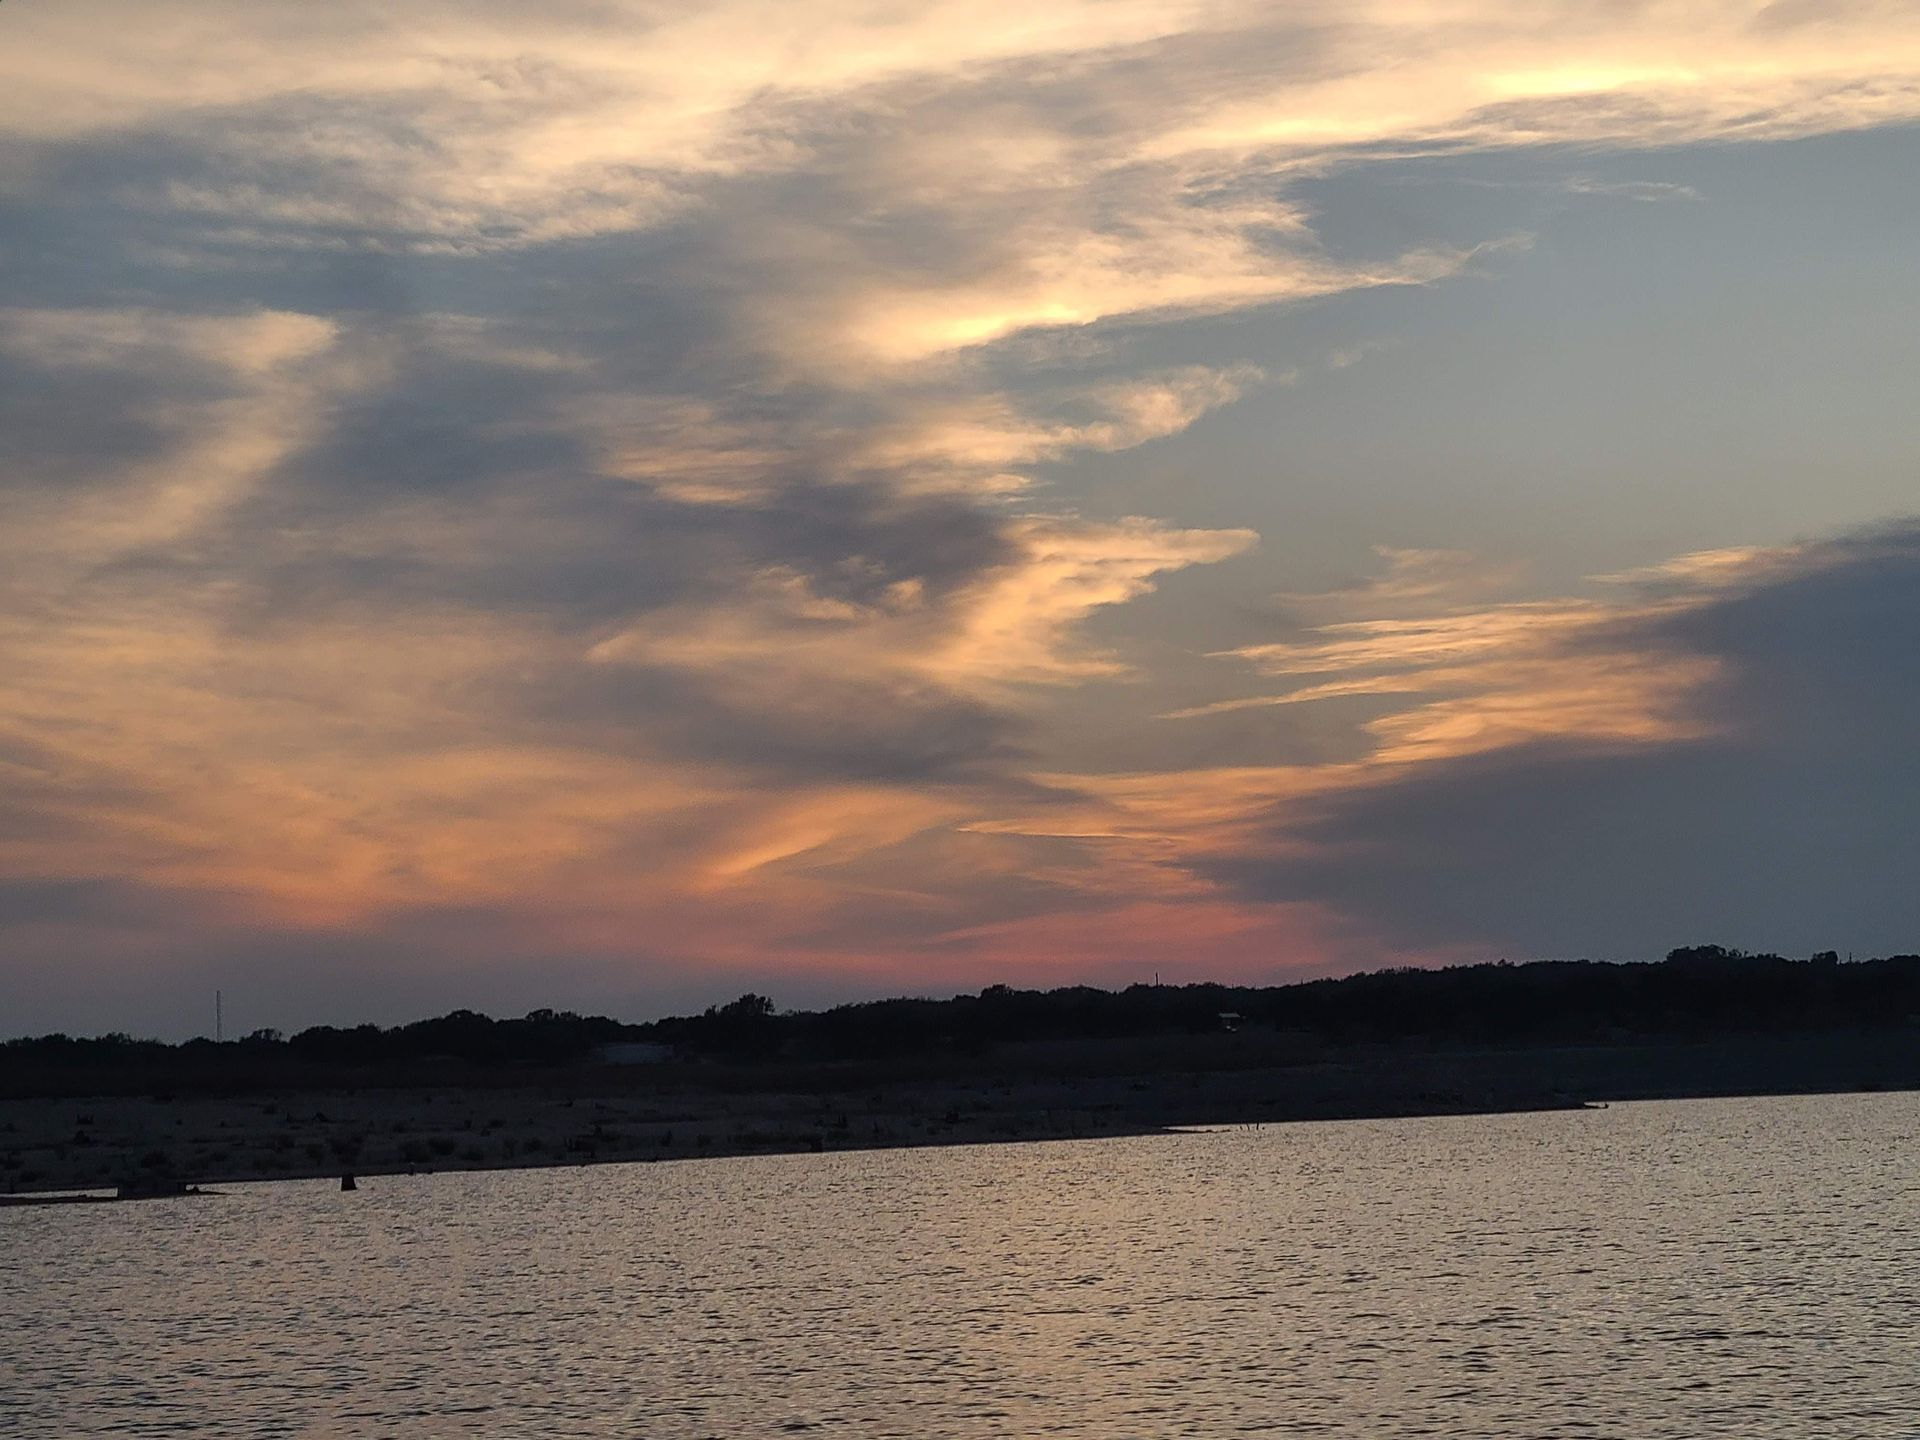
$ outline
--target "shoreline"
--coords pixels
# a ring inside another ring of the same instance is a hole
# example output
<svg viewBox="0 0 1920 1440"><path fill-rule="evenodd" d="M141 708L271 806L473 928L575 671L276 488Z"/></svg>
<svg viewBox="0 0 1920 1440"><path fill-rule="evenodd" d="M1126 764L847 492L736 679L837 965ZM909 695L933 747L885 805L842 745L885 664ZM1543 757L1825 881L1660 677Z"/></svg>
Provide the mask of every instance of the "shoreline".
<svg viewBox="0 0 1920 1440"><path fill-rule="evenodd" d="M334 1167L255 1174L222 1174L177 1193L125 1196L97 1193L100 1189L0 1193L0 1208L72 1204L142 1203L155 1200L217 1198L226 1193L204 1185L236 1185L294 1181L331 1181L349 1172L361 1189L368 1180L429 1177L438 1174L481 1174L639 1164L676 1164L782 1155L869 1153L883 1151L957 1148L998 1144L1041 1144L1165 1135L1195 1135L1249 1128L1396 1119L1441 1119L1607 1109L1611 1102L1585 1101L1483 1109L1372 1112L1291 1117L1250 1121L1193 1121L1183 1124L1114 1127L1016 1135L959 1135L936 1138L817 1146L776 1141L744 1148L704 1148L694 1153L670 1155L641 1154L512 1163L456 1163L424 1167L357 1167L346 1173ZM1670 1098L1742 1098L1733 1095ZM1885 1093L1883 1092L1794 1092L1798 1093Z"/></svg>
<svg viewBox="0 0 1920 1440"><path fill-rule="evenodd" d="M1153 1134L1190 1127L1537 1112L1629 1100L1920 1090L1920 1047L1911 1028L1875 1032L1515 1050L1346 1051L1305 1063L1156 1071L1124 1068L1125 1046L1098 1053L1057 1048L967 1059L948 1074L778 1070L740 1066L671 1074L642 1067L554 1072L513 1084L319 1088L226 1096L77 1096L0 1101L0 1197L29 1201L154 1181L206 1186L276 1180L399 1175Z"/></svg>

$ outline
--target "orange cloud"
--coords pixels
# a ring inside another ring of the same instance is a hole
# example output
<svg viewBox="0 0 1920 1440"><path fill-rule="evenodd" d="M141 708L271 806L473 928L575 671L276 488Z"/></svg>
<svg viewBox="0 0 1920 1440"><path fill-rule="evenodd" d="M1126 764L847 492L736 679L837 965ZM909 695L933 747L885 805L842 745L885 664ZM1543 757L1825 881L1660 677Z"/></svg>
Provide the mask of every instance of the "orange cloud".
<svg viewBox="0 0 1920 1440"><path fill-rule="evenodd" d="M1174 872L1174 886L1194 863L1256 849L1271 856L1285 851L1289 817L1305 827L1325 800L1403 781L1427 767L1543 742L1605 750L1666 746L1705 739L1720 731L1699 698L1725 672L1722 661L1658 639L1661 625L1821 559L1808 547L1701 552L1629 575L1600 577L1608 592L1588 598L1448 605L1447 590L1476 597L1499 575L1460 556L1388 552L1385 581L1294 600L1325 617L1301 639L1227 652L1268 677L1299 682L1278 694L1214 702L1173 713L1168 720L1193 720L1258 707L1365 698L1376 710L1353 721L1365 749L1360 758L1341 762L1205 768L1126 774L1048 774L1045 783L1078 799L1029 813L976 820L971 827L987 833L1067 838L1104 845L1131 865ZM1342 610L1375 611L1398 602L1420 613L1418 619L1337 619Z"/></svg>
<svg viewBox="0 0 1920 1440"><path fill-rule="evenodd" d="M822 596L799 574L771 569L753 576L748 593L726 608L697 605L659 614L595 645L590 656L598 662L668 666L711 672L754 690L789 691L807 669L901 685L935 685L957 691L1001 695L1009 685L1060 683L1124 675L1123 663L1075 642L1075 627L1095 610L1124 603L1151 590L1155 575L1224 559L1253 543L1250 531L1177 531L1143 519L1101 524L1029 516L1008 522L1003 533L1012 555L934 606L916 585L894 585L864 605Z"/></svg>

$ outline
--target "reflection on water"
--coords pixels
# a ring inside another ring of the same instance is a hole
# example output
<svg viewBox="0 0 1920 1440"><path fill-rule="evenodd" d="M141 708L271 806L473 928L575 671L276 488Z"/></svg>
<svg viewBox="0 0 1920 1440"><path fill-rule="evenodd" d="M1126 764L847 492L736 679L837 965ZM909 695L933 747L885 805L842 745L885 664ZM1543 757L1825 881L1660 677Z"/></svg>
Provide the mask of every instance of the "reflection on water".
<svg viewBox="0 0 1920 1440"><path fill-rule="evenodd" d="M1894 1095L1647 1104L1546 1115L1305 1125L1140 1139L365 1180L358 1195L318 1181L233 1187L227 1199L0 1212L0 1430L21 1438L188 1430L218 1435L748 1436L819 1430L858 1436L1438 1435L1887 1437L1920 1434L1920 1237L1915 1234L1920 1096Z"/></svg>

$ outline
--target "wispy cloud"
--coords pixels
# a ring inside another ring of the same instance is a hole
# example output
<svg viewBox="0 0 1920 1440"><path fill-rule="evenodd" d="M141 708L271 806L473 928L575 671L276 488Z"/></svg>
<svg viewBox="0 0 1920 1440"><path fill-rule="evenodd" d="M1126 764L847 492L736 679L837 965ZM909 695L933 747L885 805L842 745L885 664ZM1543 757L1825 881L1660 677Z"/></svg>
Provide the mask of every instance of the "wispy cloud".
<svg viewBox="0 0 1920 1440"><path fill-rule="evenodd" d="M1323 606L1371 609L1396 592L1422 612L1419 619L1322 620L1300 640L1237 651L1231 656L1295 687L1271 696L1219 702L1182 713L1189 721L1247 708L1352 698L1368 704L1350 722L1365 741L1356 759L1331 763L1046 777L1078 801L976 825L991 832L1076 838L1113 845L1178 889L1224 882L1223 902L1243 903L1252 893L1288 900L1377 915L1396 913L1387 892L1438 859L1422 846L1460 844L1464 855L1496 849L1530 879L1540 867L1515 860L1525 842L1546 846L1570 872L1553 883L1562 898L1581 882L1614 887L1613 847L1605 864L1583 859L1595 796L1613 773L1636 803L1646 849L1683 876L1693 867L1723 871L1743 849L1731 836L1705 855L1667 826L1752 824L1752 797L1795 789L1771 824L1790 829L1818 812L1823 827L1839 818L1796 793L1839 756L1849 775L1905 773L1880 719L1914 684L1900 620L1920 577L1911 525L1840 541L1697 553L1631 574L1601 577L1590 597L1445 606L1431 584L1406 582L1437 567L1457 573L1469 595L1485 578L1461 557L1389 554L1385 580L1315 597ZM1531 904L1438 922L1439 897L1421 880L1428 930L1410 929L1402 938L1564 944L1591 902L1545 918ZM1859 798L1848 819L1872 854L1852 883L1879 883L1912 857L1888 807ZM1578 781L1584 809L1528 808L1509 845L1490 837L1475 802L1511 807L1510 787L1530 777L1545 797ZM1677 796L1711 788L1726 814L1668 812L1646 776L1668 776ZM1444 794L1458 830L1436 835L1427 805ZM1823 861L1809 853L1796 895L1826 881ZM1755 923L1729 913L1724 897L1697 897L1747 934ZM1473 881L1478 893L1511 893L1491 874ZM1608 829L1591 846L1618 847L1624 837ZM1832 918L1832 907L1809 901L1809 913ZM1426 828L1402 832L1401 814Z"/></svg>
<svg viewBox="0 0 1920 1440"><path fill-rule="evenodd" d="M1379 575L1279 603L1293 624L1257 642L1137 633L1119 619L1188 572L1247 562L1257 538L1235 518L1147 519L1139 491L1061 493L1053 478L1221 424L1317 370L1156 345L1179 322L1465 275L1528 243L1510 231L1405 239L1364 258L1323 238L1306 183L1383 160L1561 146L1580 158L1565 186L1602 199L1679 198L1685 187L1591 179L1593 152L1808 135L1920 118L1920 21L1907 6L1255 5L1242 0L658 5L630 1L98 4L0 8L0 243L15 279L0 282L0 874L41 946L94 944L116 964L166 963L214 932L411 944L436 915L464 941L691 966L970 966L1186 935L1199 965L1430 953L1323 895L1275 898L1219 868L1318 844L1284 815L1537 745L1651 754L1738 734L1737 718L1705 701L1737 666L1685 626L1844 562L1835 549L1717 551L1543 600L1520 569L1449 551L1386 550ZM1341 702L1338 763L1074 767L1083 729L1129 725L1151 739ZM1150 681L1172 651L1213 686L1169 721Z"/></svg>

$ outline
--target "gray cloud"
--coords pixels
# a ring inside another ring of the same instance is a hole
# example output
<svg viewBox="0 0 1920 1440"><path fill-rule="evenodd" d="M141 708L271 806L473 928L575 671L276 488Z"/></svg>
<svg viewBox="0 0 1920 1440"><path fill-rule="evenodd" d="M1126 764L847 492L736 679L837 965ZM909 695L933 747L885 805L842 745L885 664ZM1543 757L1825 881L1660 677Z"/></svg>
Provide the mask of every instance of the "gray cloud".
<svg viewBox="0 0 1920 1440"><path fill-rule="evenodd" d="M1672 617L1631 623L1607 640L1670 647L1724 663L1719 677L1695 697L1700 718L1717 732L1709 738L1649 749L1543 742L1418 767L1403 781L1313 801L1311 822L1284 824L1285 856L1264 856L1256 846L1202 867L1246 897L1321 901L1377 919L1402 936L1503 948L1515 955L1649 956L1694 939L1802 951L1835 947L1870 952L1912 949L1920 932L1920 842L1911 807L1920 790L1920 753L1912 743L1912 717L1920 711L1920 528L1909 527L1809 548L1790 573Z"/></svg>

